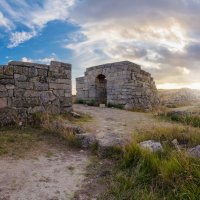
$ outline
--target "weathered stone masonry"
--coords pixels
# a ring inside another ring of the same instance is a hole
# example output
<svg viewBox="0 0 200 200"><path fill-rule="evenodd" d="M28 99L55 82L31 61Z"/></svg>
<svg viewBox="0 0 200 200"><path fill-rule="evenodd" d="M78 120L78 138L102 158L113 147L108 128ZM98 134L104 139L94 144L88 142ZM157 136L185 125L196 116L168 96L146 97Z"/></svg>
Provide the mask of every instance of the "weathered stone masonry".
<svg viewBox="0 0 200 200"><path fill-rule="evenodd" d="M94 100L100 103L108 103L121 105L128 109L138 108L140 109L149 110L156 106L159 102L157 95L157 91L154 80L149 73L142 70L140 66L136 64L126 61L121 62L108 64L87 68L84 77L76 78L77 98L78 100L82 100L89 101Z"/></svg>
<svg viewBox="0 0 200 200"><path fill-rule="evenodd" d="M22 62L16 62L14 61L5 66L0 66L0 108L4 108L6 107L15 109L18 113L22 115L26 115L30 113L42 112L46 111L54 114L59 113L64 113L70 111L72 107L71 92L71 65L59 62L52 61L50 65L45 65L32 63Z"/></svg>

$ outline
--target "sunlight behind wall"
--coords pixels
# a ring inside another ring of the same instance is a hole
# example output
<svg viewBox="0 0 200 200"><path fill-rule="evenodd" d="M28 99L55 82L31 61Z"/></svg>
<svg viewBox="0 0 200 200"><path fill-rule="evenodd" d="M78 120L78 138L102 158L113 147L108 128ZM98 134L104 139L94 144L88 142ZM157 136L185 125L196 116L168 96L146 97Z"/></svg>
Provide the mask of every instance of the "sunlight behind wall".
<svg viewBox="0 0 200 200"><path fill-rule="evenodd" d="M178 89L185 88L196 89L200 89L200 82L197 83L186 84L182 84L170 83L158 84L157 87L159 89Z"/></svg>

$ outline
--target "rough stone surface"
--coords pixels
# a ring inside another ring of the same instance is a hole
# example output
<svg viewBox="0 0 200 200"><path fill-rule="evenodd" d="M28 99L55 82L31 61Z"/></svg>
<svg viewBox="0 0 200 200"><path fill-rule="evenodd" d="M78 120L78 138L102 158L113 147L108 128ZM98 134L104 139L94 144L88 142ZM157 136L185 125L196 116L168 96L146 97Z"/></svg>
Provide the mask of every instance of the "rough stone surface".
<svg viewBox="0 0 200 200"><path fill-rule="evenodd" d="M16 110L21 116L26 116L30 113L41 112L50 112L53 114L68 112L72 109L71 88L71 65L54 61L49 64L51 65L45 65L33 63L12 61L6 66L0 66L0 109L8 107Z"/></svg>
<svg viewBox="0 0 200 200"><path fill-rule="evenodd" d="M18 121L17 113L16 110L9 108L4 108L0 109L0 127L2 126L13 125L17 123Z"/></svg>
<svg viewBox="0 0 200 200"><path fill-rule="evenodd" d="M188 150L189 155L195 158L200 158L200 145L197 145L197 146Z"/></svg>
<svg viewBox="0 0 200 200"><path fill-rule="evenodd" d="M140 66L136 64L127 61L109 64L108 64L87 68L86 72L84 77L80 77L76 79L77 96L77 100L94 101L100 104L114 104L123 106L128 109L137 109L150 110L158 104L159 102L157 95L157 90L153 79L150 74L142 70Z"/></svg>
<svg viewBox="0 0 200 200"><path fill-rule="evenodd" d="M152 152L162 151L163 149L162 145L161 144L161 143L153 141L154 140L147 140L149 141L144 141L140 143L141 148L147 149L151 151Z"/></svg>

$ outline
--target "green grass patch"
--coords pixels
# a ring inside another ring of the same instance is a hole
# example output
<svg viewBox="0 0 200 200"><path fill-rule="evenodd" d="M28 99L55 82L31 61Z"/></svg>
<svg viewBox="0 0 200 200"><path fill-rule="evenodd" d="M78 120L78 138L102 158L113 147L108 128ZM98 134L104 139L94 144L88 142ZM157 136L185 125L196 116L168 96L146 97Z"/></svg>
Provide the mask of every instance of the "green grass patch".
<svg viewBox="0 0 200 200"><path fill-rule="evenodd" d="M199 187L200 183L200 161L190 158L183 152L180 153L166 150L161 153L151 153L147 151L143 150L136 144L133 144L125 148L124 156L118 164L118 167L115 168L109 187L110 188L107 193L103 195L102 199L119 199L117 200L126 199L135 200L139 199L143 200L150 199L167 199L171 200L178 199L199 199L200 193Z"/></svg>
<svg viewBox="0 0 200 200"><path fill-rule="evenodd" d="M0 132L0 156L5 155L17 157L21 157L25 154L31 149L35 146L35 144L43 139L43 136L39 134L41 134L41 130L28 127L28 128L19 129L17 128L11 128L6 130L1 129Z"/></svg>
<svg viewBox="0 0 200 200"><path fill-rule="evenodd" d="M184 150L177 152L175 148L171 145L171 141L176 138L179 140L187 140L187 143L192 146L200 142L200 134L191 130L178 127L172 127L168 128L162 128L134 135L134 142L126 146L123 151L123 154L115 165L111 177L108 182L108 191L102 195L99 199L132 200L145 200L149 199L154 200L162 199L171 200L188 200L198 200L200 196L200 192L199 188L200 184L200 160L189 157ZM152 139L159 141L163 144L163 151L161 152L152 153L139 147L138 142L143 141L148 139ZM190 136L187 136L188 132Z"/></svg>
<svg viewBox="0 0 200 200"><path fill-rule="evenodd" d="M162 144L166 144L171 145L172 140L177 139L180 145L184 145L184 147L192 147L197 145L200 144L200 131L199 129L187 126L177 125L171 125L173 126L165 127L159 127L149 130L141 131L138 133L134 133L133 136L133 140L138 143L147 140L153 140L161 142Z"/></svg>
<svg viewBox="0 0 200 200"><path fill-rule="evenodd" d="M164 119L176 122L181 123L185 125L189 125L191 126L200 128L200 115L198 114L183 113L179 112L181 113L172 112L168 112L166 113L161 113L160 116L163 120Z"/></svg>
<svg viewBox="0 0 200 200"><path fill-rule="evenodd" d="M124 106L119 104L109 103L108 102L107 107L111 108L124 109Z"/></svg>
<svg viewBox="0 0 200 200"><path fill-rule="evenodd" d="M82 104L90 106L99 106L99 103L95 100L85 100L79 99L74 102L77 104Z"/></svg>

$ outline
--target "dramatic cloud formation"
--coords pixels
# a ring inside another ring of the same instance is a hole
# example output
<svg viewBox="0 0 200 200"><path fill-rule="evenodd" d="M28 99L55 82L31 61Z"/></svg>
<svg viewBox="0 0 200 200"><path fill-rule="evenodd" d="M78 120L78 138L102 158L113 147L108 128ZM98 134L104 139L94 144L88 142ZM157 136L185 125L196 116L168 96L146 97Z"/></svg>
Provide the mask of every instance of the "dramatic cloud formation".
<svg viewBox="0 0 200 200"><path fill-rule="evenodd" d="M82 60L83 64L93 64L94 58L100 58L101 55L109 61L122 60L130 60L139 63L152 72L156 79L157 84L161 87L169 83L184 85L190 85L191 82L200 82L198 76L200 63L198 58L200 47L198 42L200 34L200 25L198 22L200 15L200 2L195 0L170 0L166 1L154 0L128 0L118 1L112 0L92 1L86 0L79 3L72 14L74 21L82 27L81 33L87 39L65 46L74 50L78 54L87 60ZM78 12L81 10L85 12Z"/></svg>
<svg viewBox="0 0 200 200"><path fill-rule="evenodd" d="M16 48L20 45L31 39L37 38L43 34L43 30L48 27L50 22L61 21L78 28L67 30L61 34L66 35L66 39L60 39L55 42L55 52L58 56L57 59L60 59L61 51L66 51L66 58L70 57L70 61L74 67L74 76L78 76L84 73L84 67L109 62L113 62L121 60L129 60L139 64L153 75L158 86L163 88L170 87L187 87L200 88L200 82L198 74L200 73L200 61L199 57L200 49L200 25L199 21L200 15L200 0L169 0L165 1L157 0L88 0L50 0L38 1L18 0L14 1L8 0L0 0L0 27L5 27L9 34L8 48ZM41 58L51 58L49 51L47 55L41 56ZM29 56L25 56L30 60L40 60ZM58 29L64 29L65 25L63 23L62 27L58 25ZM67 61L63 55L62 60ZM60 49L57 48L60 44Z"/></svg>

